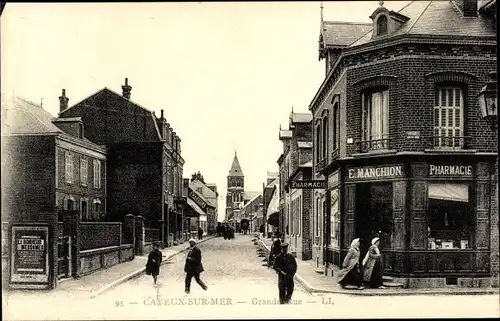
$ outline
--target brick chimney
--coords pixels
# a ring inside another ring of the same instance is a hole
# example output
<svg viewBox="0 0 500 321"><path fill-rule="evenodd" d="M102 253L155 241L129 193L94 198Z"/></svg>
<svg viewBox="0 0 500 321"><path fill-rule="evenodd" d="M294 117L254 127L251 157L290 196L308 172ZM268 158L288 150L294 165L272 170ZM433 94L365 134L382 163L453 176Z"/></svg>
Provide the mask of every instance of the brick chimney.
<svg viewBox="0 0 500 321"><path fill-rule="evenodd" d="M478 5L478 1L476 0L455 0L455 2L457 6L463 14L464 17L477 17Z"/></svg>
<svg viewBox="0 0 500 321"><path fill-rule="evenodd" d="M127 99L130 99L131 95L131 91L132 87L128 85L128 78L125 78L125 85L122 86L122 96Z"/></svg>
<svg viewBox="0 0 500 321"><path fill-rule="evenodd" d="M65 89L62 89L62 96L59 97L60 105L60 113L68 108L68 104L69 98L66 97L66 93Z"/></svg>

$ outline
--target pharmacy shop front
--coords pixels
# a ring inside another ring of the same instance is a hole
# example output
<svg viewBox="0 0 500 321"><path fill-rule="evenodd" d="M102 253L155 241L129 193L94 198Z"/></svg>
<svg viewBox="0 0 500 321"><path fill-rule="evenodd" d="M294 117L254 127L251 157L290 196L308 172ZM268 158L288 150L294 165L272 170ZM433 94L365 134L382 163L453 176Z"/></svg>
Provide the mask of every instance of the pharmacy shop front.
<svg viewBox="0 0 500 321"><path fill-rule="evenodd" d="M490 227L492 198L495 197L496 183L492 181L492 174L495 169L494 162L472 157L430 157L416 159L370 160L371 165L361 164L345 164L341 170L341 185L344 196L340 205L340 234L342 241L341 252L345 252L352 240L358 237L362 238L362 256L368 248L373 237L381 237L380 247L383 254L383 265L384 275L391 276L407 287L437 287L449 285L468 286L489 286L491 271L490 253L491 233ZM498 216L498 210L493 214Z"/></svg>

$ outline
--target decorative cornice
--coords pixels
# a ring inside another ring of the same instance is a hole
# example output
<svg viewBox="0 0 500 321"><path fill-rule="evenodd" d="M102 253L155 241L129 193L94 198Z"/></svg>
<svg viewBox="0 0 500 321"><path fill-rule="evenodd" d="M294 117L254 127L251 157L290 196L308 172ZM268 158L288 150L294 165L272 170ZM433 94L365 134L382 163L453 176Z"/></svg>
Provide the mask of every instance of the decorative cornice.
<svg viewBox="0 0 500 321"><path fill-rule="evenodd" d="M373 86L374 85L389 85L393 83L397 78L397 76L391 75L378 75L374 76L366 77L357 81L352 84L353 87L361 88L362 89Z"/></svg>

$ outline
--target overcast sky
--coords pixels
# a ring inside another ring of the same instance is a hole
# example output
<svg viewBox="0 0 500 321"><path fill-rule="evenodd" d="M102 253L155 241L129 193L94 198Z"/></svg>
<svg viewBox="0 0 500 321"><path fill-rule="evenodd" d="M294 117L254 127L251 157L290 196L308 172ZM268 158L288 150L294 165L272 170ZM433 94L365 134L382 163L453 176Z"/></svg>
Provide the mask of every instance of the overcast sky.
<svg viewBox="0 0 500 321"><path fill-rule="evenodd" d="M286 128L292 105L295 112L308 112L307 108L324 78L324 61L318 61L318 46L320 19L320 2L288 2L192 3L73 3L7 4L1 18L1 90L6 96L14 94L36 102L43 100L43 107L56 117L58 112L61 89L65 87L70 106L105 87L120 93L124 78L128 77L132 89L131 100L159 114L162 108L168 121L182 140L182 153L185 160L184 178L199 170L207 182L216 183L219 191L219 220L223 220L225 208L226 178L236 150L244 173L246 190L261 191L267 170L277 171L277 160L283 148L278 138L279 124ZM378 6L378 1L324 2L324 20L336 21L370 22L369 16ZM385 1L385 7L397 11L409 1Z"/></svg>

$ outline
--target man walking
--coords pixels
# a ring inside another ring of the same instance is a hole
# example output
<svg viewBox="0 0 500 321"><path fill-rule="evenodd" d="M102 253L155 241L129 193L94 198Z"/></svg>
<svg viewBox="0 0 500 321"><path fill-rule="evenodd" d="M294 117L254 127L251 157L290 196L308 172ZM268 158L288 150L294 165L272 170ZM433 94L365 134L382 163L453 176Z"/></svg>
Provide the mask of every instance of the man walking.
<svg viewBox="0 0 500 321"><path fill-rule="evenodd" d="M203 232L203 230L200 226L198 229L198 239L201 240L202 240L204 230Z"/></svg>
<svg viewBox="0 0 500 321"><path fill-rule="evenodd" d="M278 274L278 283L280 304L285 304L290 302L293 293L294 287L294 283L293 278L297 270L297 264L294 256L288 253L288 243L282 243L281 246L282 252L276 256L273 268L275 269Z"/></svg>
<svg viewBox="0 0 500 321"><path fill-rule="evenodd" d="M186 272L185 285L185 290L186 294L190 293L191 280L194 277L197 283L205 290L207 290L207 287L200 278L200 273L204 271L204 269L201 260L202 260L201 251L196 245L196 241L193 239L189 239L190 248L186 260L184 271Z"/></svg>

